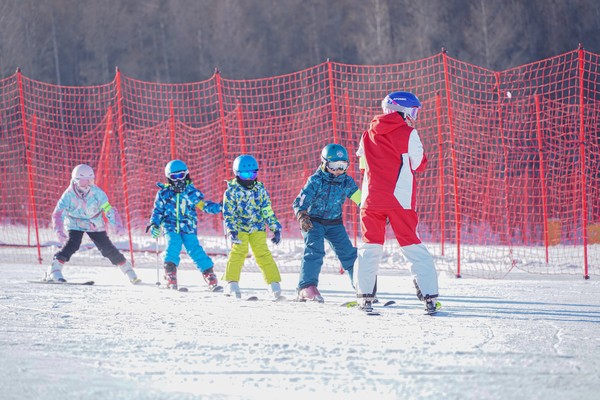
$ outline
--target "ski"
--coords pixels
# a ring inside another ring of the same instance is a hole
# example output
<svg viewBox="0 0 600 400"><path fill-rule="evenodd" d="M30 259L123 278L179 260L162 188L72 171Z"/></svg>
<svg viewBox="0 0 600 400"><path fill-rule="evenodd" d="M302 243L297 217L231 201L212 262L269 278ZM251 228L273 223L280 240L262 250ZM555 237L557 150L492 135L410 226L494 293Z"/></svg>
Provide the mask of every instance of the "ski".
<svg viewBox="0 0 600 400"><path fill-rule="evenodd" d="M218 292L223 292L224 288L222 286L218 285L212 288L209 287L208 290L211 292L220 293Z"/></svg>
<svg viewBox="0 0 600 400"><path fill-rule="evenodd" d="M159 289L171 291L185 292L189 292L188 288L186 287L179 287L176 289L164 286L157 286Z"/></svg>
<svg viewBox="0 0 600 400"><path fill-rule="evenodd" d="M351 308L356 307L358 306L358 302L354 300L355 301L349 301L345 302L340 305L342 307ZM388 307L393 305L397 303L393 300L388 300L390 301L386 301L383 305L383 307ZM373 303L376 304L378 303Z"/></svg>
<svg viewBox="0 0 600 400"><path fill-rule="evenodd" d="M74 282L62 282L50 280L46 280L32 281L30 279L29 283L44 284L66 285L79 285L90 286L95 284L95 282L94 281Z"/></svg>
<svg viewBox="0 0 600 400"><path fill-rule="evenodd" d="M370 309L366 309L366 310L359 307L358 301L354 300L355 301L348 301L341 304L341 307L350 308L356 308L360 311L369 316L378 316L382 314L380 312L375 310L371 307Z"/></svg>
<svg viewBox="0 0 600 400"><path fill-rule="evenodd" d="M240 297L239 298L235 296L226 296L238 300L248 301L252 301L267 300L273 302L284 302L288 299L284 296L280 296L277 298L262 299L255 295L251 295L244 298Z"/></svg>
<svg viewBox="0 0 600 400"><path fill-rule="evenodd" d="M287 298L284 296L280 296L276 298L273 298L263 299L272 302L283 302L287 301ZM256 301L263 300L262 298L258 298L260 297L253 295L248 297L244 300L249 301Z"/></svg>

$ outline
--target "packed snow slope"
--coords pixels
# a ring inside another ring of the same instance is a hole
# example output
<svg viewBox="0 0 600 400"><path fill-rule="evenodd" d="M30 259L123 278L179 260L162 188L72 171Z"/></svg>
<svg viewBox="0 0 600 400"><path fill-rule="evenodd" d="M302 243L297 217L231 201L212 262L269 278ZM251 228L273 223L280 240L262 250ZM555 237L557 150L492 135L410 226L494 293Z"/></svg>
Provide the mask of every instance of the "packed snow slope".
<svg viewBox="0 0 600 400"><path fill-rule="evenodd" d="M189 288L188 294L156 288L157 270L151 266L137 268L144 285L132 287L118 270L103 260L75 259L64 268L65 277L71 281L95 280L95 286L50 285L27 283L43 277L46 265L0 263L0 397L5 400L126 399L585 399L596 399L600 373L600 283L578 277L545 277L514 274L502 280L466 279L440 274L442 312L433 317L424 315L421 304L416 299L410 276L404 270L386 271L379 278L379 299L397 301L393 307L380 308L382 316L365 316L359 311L338 306L354 296L347 276L323 272L319 286L326 303L269 302L261 274L250 268L242 273L240 285L245 296L257 295L261 300L254 302L235 300L206 291L200 273L188 264L180 269L180 282ZM298 275L284 273L282 284L286 298L293 299ZM223 272L225 257L217 257L217 270Z"/></svg>

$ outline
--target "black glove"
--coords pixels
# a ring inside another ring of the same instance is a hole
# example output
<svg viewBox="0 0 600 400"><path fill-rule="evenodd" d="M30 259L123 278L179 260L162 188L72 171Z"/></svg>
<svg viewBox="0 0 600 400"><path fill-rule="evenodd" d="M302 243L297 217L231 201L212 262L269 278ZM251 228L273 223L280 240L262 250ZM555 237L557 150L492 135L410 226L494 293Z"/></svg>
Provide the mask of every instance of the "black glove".
<svg viewBox="0 0 600 400"><path fill-rule="evenodd" d="M146 233L151 232L153 238L158 238L160 234L160 229L156 224L152 223L146 227Z"/></svg>
<svg viewBox="0 0 600 400"><path fill-rule="evenodd" d="M236 232L230 232L230 237L232 244L241 244L242 242L238 237L238 233Z"/></svg>
<svg viewBox="0 0 600 400"><path fill-rule="evenodd" d="M281 239L281 234L279 230L278 230L274 232L274 235L272 239L271 238L272 243L276 244L277 246L280 243Z"/></svg>

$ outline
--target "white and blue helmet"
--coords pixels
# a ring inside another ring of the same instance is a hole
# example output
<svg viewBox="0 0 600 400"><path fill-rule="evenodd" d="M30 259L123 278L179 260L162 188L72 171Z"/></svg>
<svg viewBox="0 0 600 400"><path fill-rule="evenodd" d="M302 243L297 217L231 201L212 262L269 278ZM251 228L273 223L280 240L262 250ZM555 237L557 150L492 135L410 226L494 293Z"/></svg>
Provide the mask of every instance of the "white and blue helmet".
<svg viewBox="0 0 600 400"><path fill-rule="evenodd" d="M169 161L165 167L165 174L171 187L176 193L180 193L184 191L186 186L190 182L189 171L187 165L183 161L176 159L176 160Z"/></svg>
<svg viewBox="0 0 600 400"><path fill-rule="evenodd" d="M388 114L392 112L401 112L404 116L410 118L412 121L417 119L418 110L423 106L419 100L413 93L401 91L397 92L393 92L389 94L383 99L381 104L384 114Z"/></svg>
<svg viewBox="0 0 600 400"><path fill-rule="evenodd" d="M165 167L165 176L169 179L176 180L184 178L189 172L186 164L182 160L175 160L169 161ZM182 176L176 176L180 174Z"/></svg>

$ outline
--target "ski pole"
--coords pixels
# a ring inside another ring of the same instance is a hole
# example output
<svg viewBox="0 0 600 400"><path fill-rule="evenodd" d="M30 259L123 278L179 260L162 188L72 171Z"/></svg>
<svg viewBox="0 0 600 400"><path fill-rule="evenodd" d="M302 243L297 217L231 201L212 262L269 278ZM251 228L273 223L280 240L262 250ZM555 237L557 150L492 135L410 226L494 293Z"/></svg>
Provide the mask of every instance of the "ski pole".
<svg viewBox="0 0 600 400"><path fill-rule="evenodd" d="M156 237L155 247L156 255L156 271L157 277L156 286L160 286L161 282L160 284L159 266L160 262L159 257L159 237Z"/></svg>
<svg viewBox="0 0 600 400"><path fill-rule="evenodd" d="M228 258L231 248L229 242L228 233L226 224L224 219L222 225L223 229L223 233L225 242L225 247L226 255ZM230 244L233 245L233 243Z"/></svg>

